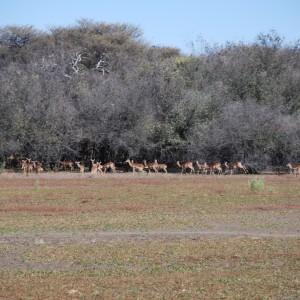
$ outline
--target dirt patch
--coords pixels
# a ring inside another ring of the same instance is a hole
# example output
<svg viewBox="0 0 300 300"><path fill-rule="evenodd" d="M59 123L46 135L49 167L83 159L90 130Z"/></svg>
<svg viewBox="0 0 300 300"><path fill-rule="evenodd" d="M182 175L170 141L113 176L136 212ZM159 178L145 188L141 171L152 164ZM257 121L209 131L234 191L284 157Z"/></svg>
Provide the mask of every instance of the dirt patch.
<svg viewBox="0 0 300 300"><path fill-rule="evenodd" d="M261 210L272 211L276 211L293 210L300 210L300 205L261 205L257 206L253 206L241 207L235 209L238 211L257 211Z"/></svg>
<svg viewBox="0 0 300 300"><path fill-rule="evenodd" d="M91 243L104 241L125 240L123 241L132 240L157 239L163 240L186 239L230 237L242 237L257 238L262 237L279 238L300 237L300 232L286 233L274 233L258 231L254 232L233 230L214 230L202 229L204 230L184 231L144 231L108 232L76 233L57 233L35 234L16 234L0 236L0 245L7 244L41 244L45 243L52 244L56 244L76 242L81 243Z"/></svg>

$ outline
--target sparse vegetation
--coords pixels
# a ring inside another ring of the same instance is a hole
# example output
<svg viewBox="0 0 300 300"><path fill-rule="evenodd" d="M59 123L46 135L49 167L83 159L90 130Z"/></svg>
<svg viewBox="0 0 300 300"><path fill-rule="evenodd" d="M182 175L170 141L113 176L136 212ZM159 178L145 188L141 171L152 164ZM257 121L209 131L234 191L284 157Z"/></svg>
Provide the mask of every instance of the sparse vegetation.
<svg viewBox="0 0 300 300"><path fill-rule="evenodd" d="M65 173L43 174L36 178L13 173L2 175L0 183L0 256L0 298L8 299L25 298L117 298L121 299L136 298L152 299L171 298L189 299L194 298L214 299L227 298L299 298L299 254L300 238L298 229L300 225L300 209L298 196L300 192L299 178L291 175L264 177L265 186L273 186L272 190L265 189L256 194L249 190L249 178L243 175L218 177L207 176L164 174L156 175L108 174L96 177L80 176L80 174Z"/></svg>
<svg viewBox="0 0 300 300"><path fill-rule="evenodd" d="M265 189L265 182L264 177L257 177L256 175L256 177L249 180L249 186L251 190L256 191L261 191Z"/></svg>

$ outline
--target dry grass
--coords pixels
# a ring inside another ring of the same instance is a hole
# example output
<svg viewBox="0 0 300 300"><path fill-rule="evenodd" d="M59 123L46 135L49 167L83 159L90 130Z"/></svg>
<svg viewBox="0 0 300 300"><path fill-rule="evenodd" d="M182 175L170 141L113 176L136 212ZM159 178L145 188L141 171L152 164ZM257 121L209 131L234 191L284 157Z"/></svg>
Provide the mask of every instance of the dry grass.
<svg viewBox="0 0 300 300"><path fill-rule="evenodd" d="M27 178L23 176L9 178L2 176L0 182L0 233L29 232L45 232L112 231L145 230L174 230L201 229L221 229L233 227L253 232L258 226L260 231L277 232L276 228L280 222L280 230L291 230L295 226L295 222L299 216L299 202L300 186L298 178L288 177L270 177L266 179L266 189L262 191L253 191L248 187L248 176L225 177L165 175L157 176L123 174L100 176L96 178L82 177L71 174L67 175L51 176L47 174L39 177L35 176Z"/></svg>
<svg viewBox="0 0 300 300"><path fill-rule="evenodd" d="M65 299L69 297L89 299L97 298L104 299L160 299L164 298L203 299L265 299L289 297L296 299L300 296L299 287L300 278L299 271L300 266L299 239L268 239L264 238L254 239L237 238L207 239L200 238L193 240L187 239L173 240L155 240L113 241L105 243L50 245L38 245L25 247L19 255L23 258L25 268L7 272L2 271L2 286L0 290L5 299L22 299L31 297L35 299ZM35 266L41 270L36 270L31 266Z"/></svg>
<svg viewBox="0 0 300 300"><path fill-rule="evenodd" d="M0 299L189 299L295 299L300 297L300 206L299 202L300 180L294 176L264 176L265 190L258 191L249 189L249 176L196 176L171 174L158 176L122 174L110 174L90 178L88 174L59 173L25 177L20 174L1 174L0 179Z"/></svg>

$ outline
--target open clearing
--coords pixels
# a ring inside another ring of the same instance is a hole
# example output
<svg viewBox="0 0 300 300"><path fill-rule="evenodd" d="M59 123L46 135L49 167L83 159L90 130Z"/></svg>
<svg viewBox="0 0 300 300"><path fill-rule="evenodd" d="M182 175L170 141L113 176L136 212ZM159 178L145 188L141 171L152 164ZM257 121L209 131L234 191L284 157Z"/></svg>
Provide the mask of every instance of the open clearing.
<svg viewBox="0 0 300 300"><path fill-rule="evenodd" d="M0 299L299 299L300 293L300 177L289 175L276 176L268 175L263 177L248 175L209 176L168 174L148 175L132 173L97 175L61 172L26 176L14 173L2 173L0 179ZM262 190L250 189L249 181L263 179L264 186Z"/></svg>

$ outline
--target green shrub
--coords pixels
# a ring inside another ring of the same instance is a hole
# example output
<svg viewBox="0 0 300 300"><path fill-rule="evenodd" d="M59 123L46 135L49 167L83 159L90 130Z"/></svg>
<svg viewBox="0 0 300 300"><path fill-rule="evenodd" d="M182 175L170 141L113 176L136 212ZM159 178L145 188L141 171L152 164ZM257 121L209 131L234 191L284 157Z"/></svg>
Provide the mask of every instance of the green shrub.
<svg viewBox="0 0 300 300"><path fill-rule="evenodd" d="M262 177L259 178L257 177L254 178L249 181L249 186L251 190L255 191L259 191L264 190L265 186L264 178Z"/></svg>

